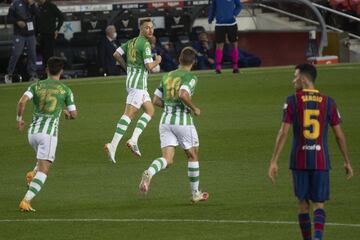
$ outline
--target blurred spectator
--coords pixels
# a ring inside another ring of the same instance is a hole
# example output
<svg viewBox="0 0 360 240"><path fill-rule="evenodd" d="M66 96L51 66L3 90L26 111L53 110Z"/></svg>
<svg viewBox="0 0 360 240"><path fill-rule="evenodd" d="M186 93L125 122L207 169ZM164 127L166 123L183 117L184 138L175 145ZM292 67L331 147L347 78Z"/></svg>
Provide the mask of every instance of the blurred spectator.
<svg viewBox="0 0 360 240"><path fill-rule="evenodd" d="M157 43L156 39L157 40L155 36L153 35L149 40L149 41L151 45L151 47L152 53L154 60L156 55L160 55L161 53L161 49L158 47Z"/></svg>
<svg viewBox="0 0 360 240"><path fill-rule="evenodd" d="M194 41L193 47L197 52L197 69L211 69L214 67L215 61L214 57L213 48L210 47L208 38L206 33L205 32L201 32L198 36L198 40L200 41Z"/></svg>
<svg viewBox="0 0 360 240"><path fill-rule="evenodd" d="M157 59L156 58L156 55L161 55L161 50L158 46L156 41L156 37L154 35L148 39L151 45L151 48L153 60ZM157 73L155 72L160 72L161 68L160 69L160 65L157 65L156 67L152 69L152 72Z"/></svg>
<svg viewBox="0 0 360 240"><path fill-rule="evenodd" d="M37 11L36 7L33 0L14 0L9 9L8 16L8 21L14 24L14 31L13 44L12 51L8 66L7 73L5 76L5 83L12 83L12 76L15 70L16 65L20 57L23 52L25 45L27 52L28 58L27 67L27 71L30 77L30 80L36 80L36 42L34 24Z"/></svg>
<svg viewBox="0 0 360 240"><path fill-rule="evenodd" d="M36 0L39 6L39 9L37 19L37 32L39 36L39 40L40 48L43 59L43 65L46 66L47 60L54 55L54 51L55 41L57 39L58 33L64 21L64 17L62 13L55 4L47 0Z"/></svg>
<svg viewBox="0 0 360 240"><path fill-rule="evenodd" d="M216 43L215 61L216 63L216 73L221 73L221 66L223 54L223 48L225 41L226 37L230 40L232 48L231 53L232 60L233 66L233 73L238 73L238 57L237 40L238 42L237 31L238 31L236 17L241 11L242 7L240 0L226 0L228 1L220 0L212 0L211 6L209 8L209 12L208 21L210 25L215 17L216 19L215 33Z"/></svg>
<svg viewBox="0 0 360 240"><path fill-rule="evenodd" d="M118 47L117 43L116 42L117 34L116 29L114 25L108 25L105 31L106 35L102 40L99 46L98 52L100 65L101 66L100 71L101 72L105 74L103 75L119 75L120 73L120 68L113 56L114 53Z"/></svg>
<svg viewBox="0 0 360 240"><path fill-rule="evenodd" d="M176 69L177 69L178 65L178 61L177 63L175 52L171 42L168 41L166 42L161 43L162 47L161 55L162 59L162 61L160 65L161 69L166 72L172 71Z"/></svg>
<svg viewBox="0 0 360 240"><path fill-rule="evenodd" d="M253 54L246 52L244 49L238 48L238 54L239 52L238 61L238 66L239 68L258 67L261 65L261 59L257 56ZM223 50L224 52L224 58L227 59L231 59L232 47L231 49L228 43L225 43L224 46Z"/></svg>

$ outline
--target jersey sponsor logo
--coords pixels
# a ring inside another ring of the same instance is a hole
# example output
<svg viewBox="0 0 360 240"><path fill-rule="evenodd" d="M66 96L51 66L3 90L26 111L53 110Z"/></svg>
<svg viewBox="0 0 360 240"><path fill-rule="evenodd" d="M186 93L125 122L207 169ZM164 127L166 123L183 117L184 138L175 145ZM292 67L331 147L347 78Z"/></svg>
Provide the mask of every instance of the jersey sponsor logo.
<svg viewBox="0 0 360 240"><path fill-rule="evenodd" d="M320 145L316 144L312 145L306 145L302 146L302 150L307 150L312 151L316 150L317 151L321 151L321 149L322 149Z"/></svg>

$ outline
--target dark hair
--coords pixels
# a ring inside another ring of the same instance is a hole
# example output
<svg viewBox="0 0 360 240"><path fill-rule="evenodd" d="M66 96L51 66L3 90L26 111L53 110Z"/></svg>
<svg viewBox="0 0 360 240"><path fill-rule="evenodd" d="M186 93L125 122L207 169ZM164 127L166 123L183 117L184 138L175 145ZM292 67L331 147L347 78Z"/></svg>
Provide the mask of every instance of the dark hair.
<svg viewBox="0 0 360 240"><path fill-rule="evenodd" d="M141 19L140 21L140 25L141 27L144 23L148 22L152 22L153 21L149 18L144 18L146 19Z"/></svg>
<svg viewBox="0 0 360 240"><path fill-rule="evenodd" d="M187 66L195 63L197 53L195 49L191 47L185 47L181 52L179 59L180 64L184 66Z"/></svg>
<svg viewBox="0 0 360 240"><path fill-rule="evenodd" d="M64 63L64 62L63 58L53 56L52 58L51 56L47 62L47 66L48 70L51 75L55 75L59 74L62 69L63 69Z"/></svg>
<svg viewBox="0 0 360 240"><path fill-rule="evenodd" d="M316 79L317 75L317 71L314 65L306 63L304 64L300 64L295 67L295 69L298 69L300 73L301 74L306 75L309 80L314 83Z"/></svg>

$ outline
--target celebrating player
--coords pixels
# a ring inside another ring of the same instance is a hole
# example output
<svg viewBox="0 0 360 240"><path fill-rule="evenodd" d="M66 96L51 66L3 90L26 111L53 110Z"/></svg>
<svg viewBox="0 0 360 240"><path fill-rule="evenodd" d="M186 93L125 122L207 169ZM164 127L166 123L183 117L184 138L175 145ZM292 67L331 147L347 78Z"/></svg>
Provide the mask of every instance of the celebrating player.
<svg viewBox="0 0 360 240"><path fill-rule="evenodd" d="M28 101L32 100L34 105L33 116L33 120L28 131L29 144L33 147L37 155L37 163L35 169L27 174L27 179L29 186L24 198L20 203L19 208L23 211L35 211L31 206L30 201L36 196L43 186L46 180L51 164L55 159L55 155L57 144L59 118L65 104L68 109L63 111L66 119L75 119L77 115L76 107L71 89L61 82L59 80L63 70L63 59L56 57L52 57L48 60L47 69L48 79L32 84L20 99L18 103L16 120L18 129L23 131L25 123L22 118L25 107Z"/></svg>
<svg viewBox="0 0 360 240"><path fill-rule="evenodd" d="M347 150L345 137L340 125L341 119L334 100L316 90L314 84L317 74L316 69L313 65L307 64L302 64L295 67L295 76L293 83L296 89L296 93L288 97L284 106L283 122L277 137L275 146L268 172L270 178L274 183L278 172L278 166L277 162L287 137L291 124L293 124L293 141L290 162L290 168L292 172L294 187L294 192L299 201L299 213L298 218L302 234L304 240L312 240L311 230L310 209L310 201L312 201L314 206L314 240L320 240L322 239L326 216L324 208L326 200L329 200L329 182L330 160L328 150L328 124L332 127L338 145L344 160L344 167L349 180L353 175L353 170L350 163Z"/></svg>
<svg viewBox="0 0 360 240"><path fill-rule="evenodd" d="M179 59L180 65L179 69L168 73L163 76L160 86L155 92L153 100L154 105L164 108L159 127L162 153L162 157L157 158L153 161L148 169L144 171L139 187L139 190L143 193L148 193L150 182L152 177L161 170L172 165L175 152L175 147L179 145L184 149L188 159L188 174L192 196L192 202L204 201L208 199L208 193L199 191L199 170L198 151L199 143L197 131L193 123L192 114L196 116L200 115L200 109L192 102L191 97L194 93L197 82L197 78L189 72L195 63L196 56L196 52L193 48L187 47L181 51Z"/></svg>
<svg viewBox="0 0 360 240"><path fill-rule="evenodd" d="M151 47L149 40L153 35L153 24L151 19L144 19L140 21L140 35L128 41L118 48L114 54L114 57L127 72L126 86L128 94L126 101L126 105L125 110L118 123L112 141L109 143L105 144L104 148L112 162L116 163L115 155L118 144L125 133L135 114L141 106L143 108L144 112L137 122L136 127L131 138L127 141L127 145L135 155L140 156L141 155L138 145L138 139L141 134L151 119L154 113L154 108L147 90L147 81L149 72L161 63L161 56L157 55L154 62L152 58ZM126 54L127 63L122 56L122 55Z"/></svg>

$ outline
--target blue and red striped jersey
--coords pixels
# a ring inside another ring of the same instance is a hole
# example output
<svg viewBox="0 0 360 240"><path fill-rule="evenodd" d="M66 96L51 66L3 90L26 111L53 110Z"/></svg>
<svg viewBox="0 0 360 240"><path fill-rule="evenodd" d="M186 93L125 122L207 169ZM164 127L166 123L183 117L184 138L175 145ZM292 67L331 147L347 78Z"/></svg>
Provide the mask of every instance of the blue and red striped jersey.
<svg viewBox="0 0 360 240"><path fill-rule="evenodd" d="M340 124L341 120L340 115L337 109L335 101L331 98L322 94L317 90L310 90L304 89L288 97L284 106L283 122L293 124L293 137L291 154L290 159L290 169L299 170L326 170L331 168L328 149L328 125L334 126Z"/></svg>

